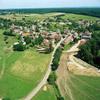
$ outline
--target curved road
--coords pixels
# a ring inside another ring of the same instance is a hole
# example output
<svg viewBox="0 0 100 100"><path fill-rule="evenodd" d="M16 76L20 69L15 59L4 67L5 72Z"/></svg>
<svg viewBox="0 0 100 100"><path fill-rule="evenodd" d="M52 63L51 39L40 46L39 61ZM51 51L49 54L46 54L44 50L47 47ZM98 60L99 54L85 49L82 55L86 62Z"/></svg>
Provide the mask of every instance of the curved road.
<svg viewBox="0 0 100 100"><path fill-rule="evenodd" d="M40 83L36 86L37 87L33 89L23 100L31 100L39 91L46 83L49 76L51 72L51 66L54 56L55 53L57 49L60 45L68 36L66 34L65 38L61 38L61 39L56 46L53 51L50 63L48 67L48 69L44 77Z"/></svg>

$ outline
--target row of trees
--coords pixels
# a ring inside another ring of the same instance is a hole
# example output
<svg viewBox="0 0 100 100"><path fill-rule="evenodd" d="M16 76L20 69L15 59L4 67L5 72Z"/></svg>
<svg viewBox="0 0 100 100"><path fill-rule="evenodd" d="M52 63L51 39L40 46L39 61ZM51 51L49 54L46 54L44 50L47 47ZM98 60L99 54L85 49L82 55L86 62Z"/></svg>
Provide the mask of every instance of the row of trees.
<svg viewBox="0 0 100 100"><path fill-rule="evenodd" d="M57 77L55 71L53 71L49 76L49 78L47 80L49 84L53 86L53 88L57 91L55 91L57 99L58 100L64 100L64 98L62 97L58 87L56 83Z"/></svg>
<svg viewBox="0 0 100 100"><path fill-rule="evenodd" d="M58 70L57 69L59 65L60 58L62 53L62 49L60 47L56 50L52 64L52 71Z"/></svg>
<svg viewBox="0 0 100 100"><path fill-rule="evenodd" d="M59 65L60 58L62 53L62 49L59 47L56 51L54 55L54 59L53 59L51 67L52 71L51 74L50 74L48 79L47 80L49 84L53 86L53 89L54 87L56 91L55 91L57 99L58 100L64 100L64 98L62 97L58 87L56 83L57 77L55 72L57 69Z"/></svg>
<svg viewBox="0 0 100 100"><path fill-rule="evenodd" d="M80 50L77 56L88 63L93 65L97 67L98 68L100 68L100 31L96 31L98 32L94 32L91 40L89 41L84 45L80 46Z"/></svg>

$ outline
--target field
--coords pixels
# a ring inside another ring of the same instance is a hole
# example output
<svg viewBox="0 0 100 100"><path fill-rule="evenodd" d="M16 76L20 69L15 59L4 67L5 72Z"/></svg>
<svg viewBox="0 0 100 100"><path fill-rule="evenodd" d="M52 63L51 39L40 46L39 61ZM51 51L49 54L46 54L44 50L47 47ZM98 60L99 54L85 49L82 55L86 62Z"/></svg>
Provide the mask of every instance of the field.
<svg viewBox="0 0 100 100"><path fill-rule="evenodd" d="M100 100L100 84L99 86L100 81L100 77L96 77L86 76L79 76L71 74L70 73L70 78L67 82L67 84L69 87L71 91L71 95L73 99L74 98L73 100ZM66 94L65 100L72 100L68 98L71 98L67 95Z"/></svg>
<svg viewBox="0 0 100 100"><path fill-rule="evenodd" d="M92 69L90 73L88 69L85 70L89 73L87 75L85 71L82 70L84 69L80 69L80 72L78 72L74 74L74 72L75 70L74 69L75 69L78 70L78 67L71 63L73 62L69 61L68 56L68 54L64 52L62 55L59 67L57 71L58 80L57 81L58 85L62 95L64 96L65 100L99 100L100 98L100 84L99 86L100 81L100 77L95 75L100 73L97 72L93 74L91 74L93 69ZM70 70L72 66L70 65L76 66L71 70Z"/></svg>
<svg viewBox="0 0 100 100"><path fill-rule="evenodd" d="M47 90L43 90L43 87L40 91L32 100L52 100L56 100L56 98L53 87L48 85L47 86ZM41 98L42 99L40 99L40 98Z"/></svg>
<svg viewBox="0 0 100 100"><path fill-rule="evenodd" d="M19 20L23 20L24 17L26 21L38 20L42 20L47 18L50 17L54 16L53 17L55 16L62 15L64 13L46 13L44 14L17 14L13 15L15 14L5 15L0 15L0 18L8 19L12 20L16 20L14 19Z"/></svg>
<svg viewBox="0 0 100 100"><path fill-rule="evenodd" d="M61 17L64 19L68 19L77 21L83 19L89 21L95 21L100 19L100 18L95 17L91 16L83 15L76 14L66 13L68 14L64 13L47 13L43 14L17 14L13 15L15 14L7 15L0 15L1 18L9 19L13 20L17 19L15 20L23 20L24 17L26 21L39 20L43 20L49 17L53 17L51 16L55 17L53 16L65 15Z"/></svg>
<svg viewBox="0 0 100 100"><path fill-rule="evenodd" d="M3 39L3 35L2 34L3 30L0 30L0 97L9 97L13 100L20 98L24 96L32 90L40 81L45 73L49 63L51 54L42 54L38 53L35 49L30 49L23 52L13 52L11 49L11 44L17 40L13 38L15 37L9 37L8 40L9 41L7 45L5 43Z"/></svg>
<svg viewBox="0 0 100 100"><path fill-rule="evenodd" d="M83 20L81 19L85 20L90 21L95 21L100 19L100 18L95 17L91 16L82 15L74 14L69 14L71 13L67 14L64 16L61 17L64 19L68 19L78 21L79 20Z"/></svg>

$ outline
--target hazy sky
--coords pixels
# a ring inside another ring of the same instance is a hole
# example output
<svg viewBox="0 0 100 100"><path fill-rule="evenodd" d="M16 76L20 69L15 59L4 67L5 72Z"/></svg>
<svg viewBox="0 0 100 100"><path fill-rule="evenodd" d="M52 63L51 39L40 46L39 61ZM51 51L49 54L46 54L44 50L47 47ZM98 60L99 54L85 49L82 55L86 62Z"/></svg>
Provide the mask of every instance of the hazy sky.
<svg viewBox="0 0 100 100"><path fill-rule="evenodd" d="M100 0L0 0L0 9L9 8L41 8L56 7L100 7Z"/></svg>

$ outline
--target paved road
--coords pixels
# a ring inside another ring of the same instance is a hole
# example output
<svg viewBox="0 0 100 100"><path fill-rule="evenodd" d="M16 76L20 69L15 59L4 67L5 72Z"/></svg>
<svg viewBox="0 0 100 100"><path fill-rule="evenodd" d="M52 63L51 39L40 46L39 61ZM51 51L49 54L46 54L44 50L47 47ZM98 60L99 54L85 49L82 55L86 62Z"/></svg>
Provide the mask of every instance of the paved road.
<svg viewBox="0 0 100 100"><path fill-rule="evenodd" d="M51 72L51 66L54 55L57 49L60 45L68 36L65 36L65 38L61 38L61 39L58 43L54 49L53 53L52 54L51 60L47 71L44 77L40 83L35 87L37 88L35 88L23 99L26 100L31 100L39 91L46 83L49 76Z"/></svg>

